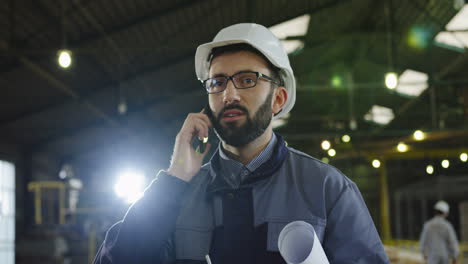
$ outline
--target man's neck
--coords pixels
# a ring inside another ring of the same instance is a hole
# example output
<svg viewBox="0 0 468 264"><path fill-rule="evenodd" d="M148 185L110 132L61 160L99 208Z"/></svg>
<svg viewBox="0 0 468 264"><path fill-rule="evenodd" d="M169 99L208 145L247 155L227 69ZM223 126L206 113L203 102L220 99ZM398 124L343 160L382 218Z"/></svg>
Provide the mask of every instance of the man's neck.
<svg viewBox="0 0 468 264"><path fill-rule="evenodd" d="M227 156L230 158L238 161L245 165L246 165L256 157L262 150L266 148L271 139L273 133L271 128L269 128L259 137L248 144L244 146L239 147L235 147L222 142L222 145L225 151Z"/></svg>

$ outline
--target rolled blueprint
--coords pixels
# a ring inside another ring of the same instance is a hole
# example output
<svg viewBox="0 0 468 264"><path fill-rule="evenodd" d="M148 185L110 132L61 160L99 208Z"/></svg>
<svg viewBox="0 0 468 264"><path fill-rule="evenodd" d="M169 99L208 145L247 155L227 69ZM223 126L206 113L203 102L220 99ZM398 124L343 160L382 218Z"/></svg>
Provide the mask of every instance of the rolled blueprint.
<svg viewBox="0 0 468 264"><path fill-rule="evenodd" d="M279 250L281 255L288 264L330 264L326 256L312 225L303 221L294 221L285 226L280 233L278 243Z"/></svg>

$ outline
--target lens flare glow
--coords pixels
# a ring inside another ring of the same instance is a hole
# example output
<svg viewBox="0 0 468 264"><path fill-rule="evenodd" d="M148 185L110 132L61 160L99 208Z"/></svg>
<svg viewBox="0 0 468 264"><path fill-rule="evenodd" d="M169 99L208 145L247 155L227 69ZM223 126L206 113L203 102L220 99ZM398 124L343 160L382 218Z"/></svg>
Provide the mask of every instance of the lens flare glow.
<svg viewBox="0 0 468 264"><path fill-rule="evenodd" d="M114 187L115 192L117 196L123 199L129 203L134 203L143 196L144 184L144 176L142 172L128 170L123 172L119 177L117 182Z"/></svg>

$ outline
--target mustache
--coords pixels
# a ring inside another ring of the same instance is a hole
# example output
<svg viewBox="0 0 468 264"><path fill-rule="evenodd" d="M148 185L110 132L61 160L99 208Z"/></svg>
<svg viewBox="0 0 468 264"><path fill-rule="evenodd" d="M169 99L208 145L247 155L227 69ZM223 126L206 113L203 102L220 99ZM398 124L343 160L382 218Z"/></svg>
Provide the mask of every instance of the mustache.
<svg viewBox="0 0 468 264"><path fill-rule="evenodd" d="M235 104L227 105L221 109L216 117L211 109L211 108L208 104L205 106L206 112L206 114L209 118L214 119L214 118L221 119L224 114L226 111L235 109L240 111L247 115L249 114L249 110L245 107L239 104Z"/></svg>
<svg viewBox="0 0 468 264"><path fill-rule="evenodd" d="M241 111L245 114L247 115L249 114L249 110L245 107L239 104L233 104L223 107L217 116L215 116L215 113L214 113L208 103L205 108L207 116L213 121L214 120L220 120L226 111L235 109Z"/></svg>
<svg viewBox="0 0 468 264"><path fill-rule="evenodd" d="M248 117L249 113L249 110L245 107L239 104L232 104L230 105L226 105L226 106L222 108L217 117L219 121L222 117L223 117L224 113L229 110L238 110L247 115Z"/></svg>
<svg viewBox="0 0 468 264"><path fill-rule="evenodd" d="M233 105L228 105L222 108L219 114L218 113L218 117L221 117L226 111L235 109L240 111L246 114L250 113L249 112L247 108L239 104L235 104Z"/></svg>

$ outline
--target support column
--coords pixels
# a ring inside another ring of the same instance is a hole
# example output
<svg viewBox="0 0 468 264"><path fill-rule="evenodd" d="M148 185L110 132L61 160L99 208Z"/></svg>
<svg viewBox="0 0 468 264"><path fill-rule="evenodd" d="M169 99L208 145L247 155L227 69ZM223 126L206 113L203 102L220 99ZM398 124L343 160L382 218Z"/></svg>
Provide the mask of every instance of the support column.
<svg viewBox="0 0 468 264"><path fill-rule="evenodd" d="M406 239L413 239L414 237L414 225L413 216L412 205L411 200L412 196L409 196L411 195L407 193L405 199L406 197L407 209L406 207L407 221L408 231Z"/></svg>
<svg viewBox="0 0 468 264"><path fill-rule="evenodd" d="M402 239L402 230L401 211L401 197L400 193L397 193L395 197L395 220L396 238L398 239Z"/></svg>
<svg viewBox="0 0 468 264"><path fill-rule="evenodd" d="M388 188L387 179L386 160L381 160L381 166L379 170L380 186L380 228L381 228L380 232L382 236L382 240L391 240L390 220L389 205Z"/></svg>

